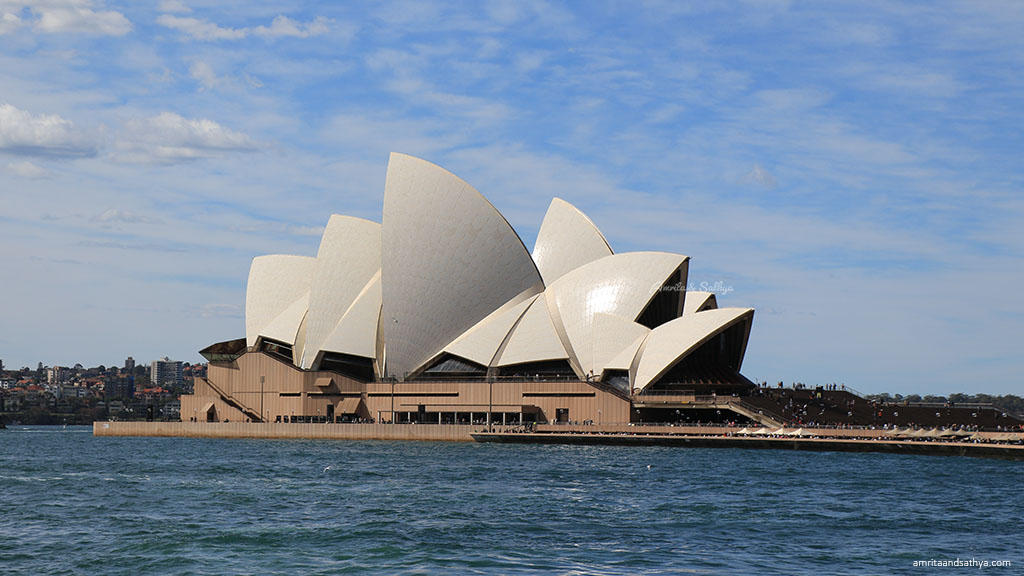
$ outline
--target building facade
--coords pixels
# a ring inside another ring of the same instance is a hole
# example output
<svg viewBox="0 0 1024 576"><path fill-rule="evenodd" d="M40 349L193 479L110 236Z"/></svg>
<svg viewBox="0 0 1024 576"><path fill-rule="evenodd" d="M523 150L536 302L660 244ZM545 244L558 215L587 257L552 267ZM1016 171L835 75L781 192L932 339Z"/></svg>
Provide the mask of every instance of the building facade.
<svg viewBox="0 0 1024 576"><path fill-rule="evenodd" d="M154 386L169 387L178 387L182 385L183 381L183 362L179 361L172 361L167 356L162 359L152 361L151 366L150 381Z"/></svg>
<svg viewBox="0 0 1024 576"><path fill-rule="evenodd" d="M245 338L212 345L201 352L209 361L207 378L197 378L193 395L182 397L182 420L319 421L360 420L431 423L502 422L629 422L643 417L659 397L727 395L755 388L740 372L754 312L748 308L719 308L714 293L686 291L689 257L665 252L615 252L588 216L557 197L551 202L531 254L501 214L473 187L439 166L406 155L392 154L387 168L382 223L338 215L330 216L316 257L277 255L256 257L250 269L246 297ZM160 372L153 362L154 383Z"/></svg>
<svg viewBox="0 0 1024 576"><path fill-rule="evenodd" d="M68 382L71 373L66 367L55 366L46 369L47 383L54 385L62 384Z"/></svg>
<svg viewBox="0 0 1024 576"><path fill-rule="evenodd" d="M109 400L116 399L130 399L134 397L135 393L135 376L125 373L111 378L106 381L104 393L105 398Z"/></svg>

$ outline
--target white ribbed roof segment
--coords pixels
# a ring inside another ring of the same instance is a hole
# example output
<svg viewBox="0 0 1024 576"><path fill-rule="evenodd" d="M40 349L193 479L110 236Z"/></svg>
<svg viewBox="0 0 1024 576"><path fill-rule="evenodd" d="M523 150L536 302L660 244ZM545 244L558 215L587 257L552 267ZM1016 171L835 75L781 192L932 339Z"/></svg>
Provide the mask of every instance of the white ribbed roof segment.
<svg viewBox="0 0 1024 576"><path fill-rule="evenodd" d="M307 312L310 293L306 292L292 303L273 320L259 331L258 336L263 338L275 340L294 346L298 338L300 328Z"/></svg>
<svg viewBox="0 0 1024 576"><path fill-rule="evenodd" d="M294 342L292 352L292 361L295 366L300 366L306 343L306 330L308 318L308 298L307 296L306 310L303 314L302 318L295 331Z"/></svg>
<svg viewBox="0 0 1024 576"><path fill-rule="evenodd" d="M624 351L630 348L634 354L645 336L651 332L649 328L630 319L612 314L601 313L596 315L593 324L594 335L592 339L593 351L593 369L595 377L600 377L605 370L612 369L628 370L632 361L632 355L628 359L620 358Z"/></svg>
<svg viewBox="0 0 1024 576"><path fill-rule="evenodd" d="M251 264L246 293L246 338L248 346L254 346L261 332L299 299L310 291L316 259L309 257L286 255L269 255L255 258ZM295 332L285 341L290 344L294 342Z"/></svg>
<svg viewBox="0 0 1024 576"><path fill-rule="evenodd" d="M612 249L603 235L590 219L573 205L559 198L554 198L550 204L539 231L532 256L543 278L545 285L549 286L567 273L586 264L612 254Z"/></svg>
<svg viewBox="0 0 1024 576"><path fill-rule="evenodd" d="M321 347L321 352L334 352L375 359L376 355L378 321L382 302L381 283L381 274L378 270L348 308L333 330L324 341ZM315 353L313 363L317 360Z"/></svg>
<svg viewBox="0 0 1024 576"><path fill-rule="evenodd" d="M523 243L501 214L474 188L446 170L428 162L410 156L392 153L389 161L385 187L382 244L382 281L383 303L380 325L386 348L386 375L402 378L420 369L444 347L502 305L523 292L539 293L543 288L541 277Z"/></svg>
<svg viewBox="0 0 1024 576"><path fill-rule="evenodd" d="M489 315L446 347L444 351L474 362L483 366L491 366L495 356L513 328L526 310L539 295L535 294L526 298L516 298Z"/></svg>
<svg viewBox="0 0 1024 576"><path fill-rule="evenodd" d="M514 327L496 364L500 367L526 363L565 359L569 357L552 322L546 300L546 293L541 293L533 302Z"/></svg>
<svg viewBox="0 0 1024 576"><path fill-rule="evenodd" d="M591 373L599 374L593 356L595 333L594 318L601 313L611 314L635 321L671 275L678 269L685 283L688 256L659 252L632 252L607 256L576 269L561 277L546 290L549 311L565 347L570 354L570 362L581 376Z"/></svg>
<svg viewBox="0 0 1024 576"><path fill-rule="evenodd" d="M336 328L357 297L381 268L381 225L364 219L338 215L332 215L325 230L318 252L311 290L306 330L305 351L302 358L302 368L308 369L312 367L326 340Z"/></svg>
<svg viewBox="0 0 1024 576"><path fill-rule="evenodd" d="M683 315L687 315L703 311L717 308L717 302L715 293L711 292L695 291L687 291L685 294Z"/></svg>
<svg viewBox="0 0 1024 576"><path fill-rule="evenodd" d="M636 357L638 352L650 333L639 336L627 346L616 356L603 365L603 371L615 370L632 371L636 362Z"/></svg>
<svg viewBox="0 0 1024 576"><path fill-rule="evenodd" d="M632 387L643 389L659 378L702 344L737 323L743 321L752 321L754 310L747 308L723 308L689 314L659 326L652 331L644 342Z"/></svg>

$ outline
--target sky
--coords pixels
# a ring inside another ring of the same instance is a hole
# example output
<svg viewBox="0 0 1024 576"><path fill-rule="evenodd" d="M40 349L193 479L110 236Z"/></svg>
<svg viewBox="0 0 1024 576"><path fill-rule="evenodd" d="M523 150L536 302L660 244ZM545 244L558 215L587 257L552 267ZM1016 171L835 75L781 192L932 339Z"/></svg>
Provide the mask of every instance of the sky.
<svg viewBox="0 0 1024 576"><path fill-rule="evenodd" d="M1016 2L541 2L312 2L0 0L0 357L6 366L123 364L126 358L202 361L197 351L215 342L244 336L245 285L252 257L275 252L315 256L322 231L332 212L379 221L388 153L403 152L439 164L471 183L503 213L530 248L552 196L566 199L591 217L616 251L661 250L690 255L689 285L716 289L720 305L757 309L742 372L755 381L844 384L864 393L1024 393L1024 167L1024 3Z"/></svg>

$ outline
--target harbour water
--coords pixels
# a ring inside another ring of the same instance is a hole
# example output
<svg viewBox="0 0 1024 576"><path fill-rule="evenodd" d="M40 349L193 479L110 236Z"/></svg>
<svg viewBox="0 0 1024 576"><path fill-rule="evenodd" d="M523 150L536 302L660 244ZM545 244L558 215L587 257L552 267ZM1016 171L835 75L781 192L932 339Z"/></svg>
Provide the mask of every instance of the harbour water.
<svg viewBox="0 0 1024 576"><path fill-rule="evenodd" d="M969 458L760 450L452 443L168 438L96 438L89 428L15 427L0 431L0 574L731 574L1020 574L1024 563L1020 524L1024 507L1023 463ZM914 561L1010 562L1012 566L914 567Z"/></svg>

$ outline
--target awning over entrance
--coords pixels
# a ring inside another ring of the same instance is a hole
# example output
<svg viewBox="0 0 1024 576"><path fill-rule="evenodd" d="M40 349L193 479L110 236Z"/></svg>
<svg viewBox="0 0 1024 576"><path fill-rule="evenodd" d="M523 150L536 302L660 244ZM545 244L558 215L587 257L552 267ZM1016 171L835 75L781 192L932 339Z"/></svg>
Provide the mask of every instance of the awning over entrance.
<svg viewBox="0 0 1024 576"><path fill-rule="evenodd" d="M358 397L350 397L344 399L341 403L338 409L338 414L358 414L360 404L362 403L362 398Z"/></svg>
<svg viewBox="0 0 1024 576"><path fill-rule="evenodd" d="M214 402L210 402L206 404L202 408L201 412L207 413L208 412L214 407Z"/></svg>
<svg viewBox="0 0 1024 576"><path fill-rule="evenodd" d="M331 387L334 383L333 378L329 377L321 377L316 379L315 384L317 387L324 388Z"/></svg>

